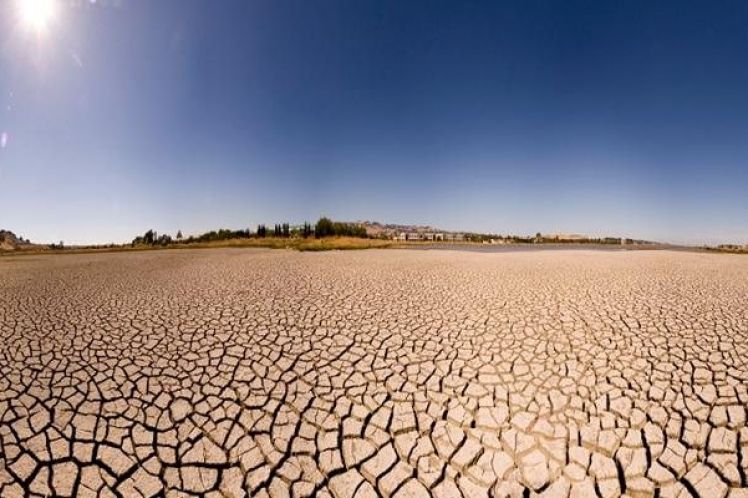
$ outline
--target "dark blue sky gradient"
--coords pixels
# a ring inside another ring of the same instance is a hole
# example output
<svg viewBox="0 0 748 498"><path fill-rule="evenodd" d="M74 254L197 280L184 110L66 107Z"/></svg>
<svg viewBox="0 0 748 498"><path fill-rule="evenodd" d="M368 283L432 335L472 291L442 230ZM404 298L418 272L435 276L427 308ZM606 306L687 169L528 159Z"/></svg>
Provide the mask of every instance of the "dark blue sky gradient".
<svg viewBox="0 0 748 498"><path fill-rule="evenodd" d="M442 228L517 233L553 232L622 235L686 243L748 242L748 2L554 1L479 2L353 1L134 1L62 2L54 23L41 36L19 27L13 0L0 3L0 130L7 137L0 151L1 225L38 241L64 240L71 243L125 241L151 227L160 231L193 233L223 226L239 228L263 223L312 221L323 214L339 219L433 224Z"/></svg>

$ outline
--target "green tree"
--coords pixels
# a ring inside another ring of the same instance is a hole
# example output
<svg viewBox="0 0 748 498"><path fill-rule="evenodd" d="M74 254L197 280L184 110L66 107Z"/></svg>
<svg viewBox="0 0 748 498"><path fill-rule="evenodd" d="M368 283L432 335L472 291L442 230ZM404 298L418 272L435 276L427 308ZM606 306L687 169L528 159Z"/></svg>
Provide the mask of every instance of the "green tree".
<svg viewBox="0 0 748 498"><path fill-rule="evenodd" d="M315 226L315 237L320 238L335 235L334 230L334 226L333 221L326 217L321 217L317 222Z"/></svg>

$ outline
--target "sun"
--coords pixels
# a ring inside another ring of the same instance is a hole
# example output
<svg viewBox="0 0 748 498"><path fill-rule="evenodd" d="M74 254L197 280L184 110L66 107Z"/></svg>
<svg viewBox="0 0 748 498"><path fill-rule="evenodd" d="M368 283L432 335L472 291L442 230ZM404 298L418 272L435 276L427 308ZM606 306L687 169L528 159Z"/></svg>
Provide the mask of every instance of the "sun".
<svg viewBox="0 0 748 498"><path fill-rule="evenodd" d="M54 17L56 9L55 0L17 0L19 5L19 10L21 21L28 27L39 33L43 32Z"/></svg>

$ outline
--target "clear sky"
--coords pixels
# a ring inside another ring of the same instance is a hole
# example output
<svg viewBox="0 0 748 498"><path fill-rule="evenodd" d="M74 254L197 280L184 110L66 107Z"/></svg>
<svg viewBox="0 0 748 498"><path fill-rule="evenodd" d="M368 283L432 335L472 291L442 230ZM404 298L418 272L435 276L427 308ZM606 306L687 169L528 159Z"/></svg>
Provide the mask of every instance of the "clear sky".
<svg viewBox="0 0 748 498"><path fill-rule="evenodd" d="M245 228L261 223L313 221L322 214L338 219L431 224L442 228L510 233L554 232L621 235L687 243L748 242L748 1L509 1L221 0L58 0L45 26L33 26L19 14L21 0L0 0L0 226L39 242L95 243L128 241L146 230L193 233L221 227Z"/></svg>

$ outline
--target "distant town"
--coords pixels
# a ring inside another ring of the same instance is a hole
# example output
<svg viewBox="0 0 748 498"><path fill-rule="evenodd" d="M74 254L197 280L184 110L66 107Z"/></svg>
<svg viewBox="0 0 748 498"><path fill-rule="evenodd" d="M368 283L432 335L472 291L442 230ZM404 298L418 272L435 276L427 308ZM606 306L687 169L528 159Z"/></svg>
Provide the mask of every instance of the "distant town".
<svg viewBox="0 0 748 498"><path fill-rule="evenodd" d="M538 232L534 235L514 235L472 232L460 232L446 231L428 226L410 225L384 224L368 221L355 222L364 227L370 237L386 238L397 242L468 242L490 244L537 243L588 243L611 244L659 244L658 242L618 237L595 238L576 234L542 234Z"/></svg>

